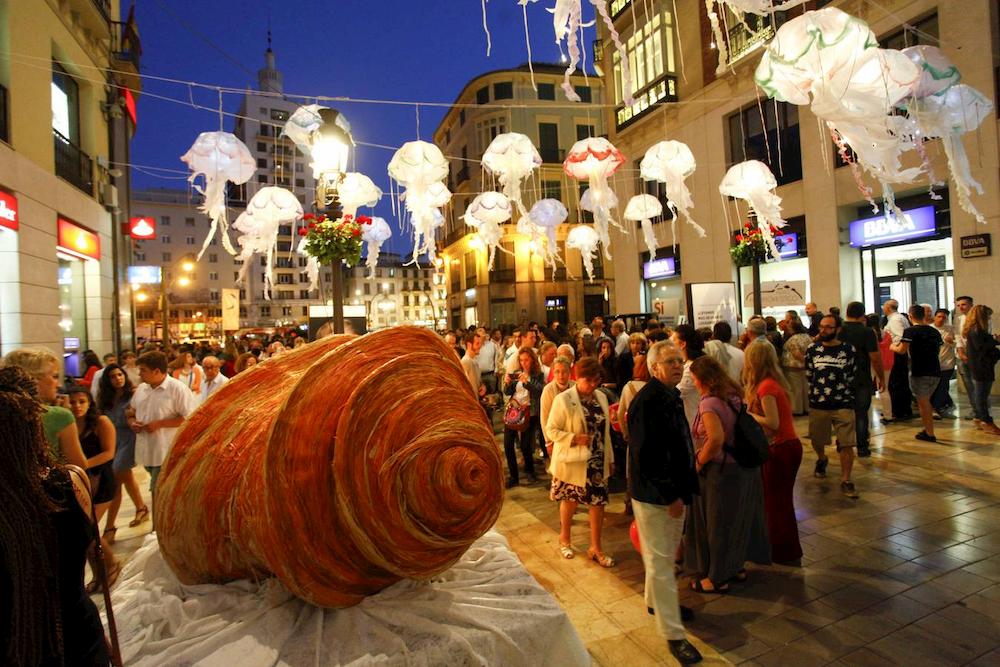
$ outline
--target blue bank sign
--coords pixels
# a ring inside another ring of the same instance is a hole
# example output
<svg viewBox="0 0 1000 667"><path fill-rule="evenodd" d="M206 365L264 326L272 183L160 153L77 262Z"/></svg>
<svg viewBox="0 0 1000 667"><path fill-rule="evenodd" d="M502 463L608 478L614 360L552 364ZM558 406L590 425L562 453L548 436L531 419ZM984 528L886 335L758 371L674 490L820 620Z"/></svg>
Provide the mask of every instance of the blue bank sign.
<svg viewBox="0 0 1000 667"><path fill-rule="evenodd" d="M892 214L852 221L849 228L850 245L854 247L874 246L933 236L936 232L935 215L934 206L927 206L905 211L903 220Z"/></svg>
<svg viewBox="0 0 1000 667"><path fill-rule="evenodd" d="M161 281L161 267L157 266L138 266L134 265L127 268L127 278L129 283L134 285L139 284L159 284Z"/></svg>
<svg viewBox="0 0 1000 667"><path fill-rule="evenodd" d="M646 262L643 265L643 276L646 280L676 276L676 262L674 257L666 257Z"/></svg>

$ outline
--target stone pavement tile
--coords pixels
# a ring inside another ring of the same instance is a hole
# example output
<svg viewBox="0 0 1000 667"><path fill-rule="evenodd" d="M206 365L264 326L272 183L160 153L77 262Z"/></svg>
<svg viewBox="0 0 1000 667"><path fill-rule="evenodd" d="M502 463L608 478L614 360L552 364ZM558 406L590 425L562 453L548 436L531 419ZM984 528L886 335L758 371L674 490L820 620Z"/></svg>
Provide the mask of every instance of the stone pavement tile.
<svg viewBox="0 0 1000 667"><path fill-rule="evenodd" d="M1000 603L1000 584L993 584L985 589L978 591L978 594L984 597L991 599L996 600Z"/></svg>
<svg viewBox="0 0 1000 667"><path fill-rule="evenodd" d="M936 581L932 581L920 585L905 591L902 595L937 609L941 608L960 600L966 595L961 592L940 584Z"/></svg>
<svg viewBox="0 0 1000 667"><path fill-rule="evenodd" d="M756 657L773 650L773 647L765 641L754 636L736 648L722 653L722 657L734 664L742 665L757 664Z"/></svg>
<svg viewBox="0 0 1000 667"><path fill-rule="evenodd" d="M933 583L943 585L967 595L979 592L989 588L993 586L993 582L986 578L971 573L960 571L950 572L935 579ZM1000 590L1000 586L997 586L998 590Z"/></svg>
<svg viewBox="0 0 1000 667"><path fill-rule="evenodd" d="M913 558L912 561L939 573L944 573L959 569L965 566L967 562L949 555L943 550ZM955 546L965 546L960 544Z"/></svg>
<svg viewBox="0 0 1000 667"><path fill-rule="evenodd" d="M969 608L960 602L949 606L917 622L918 626L928 622L928 629L938 635L948 639L951 635L976 636L990 643L982 652L996 649L1000 643L1000 625L987 616ZM939 623L936 630L933 626L935 622Z"/></svg>
<svg viewBox="0 0 1000 667"><path fill-rule="evenodd" d="M994 555L991 551L976 547L967 543L962 543L943 549L941 553L963 561L967 563L971 563L987 559Z"/></svg>
<svg viewBox="0 0 1000 667"><path fill-rule="evenodd" d="M911 560L927 553L923 550L917 549L893 542L886 538L868 542L866 546L870 548L886 552L896 556L904 560Z"/></svg>
<svg viewBox="0 0 1000 667"><path fill-rule="evenodd" d="M929 568L914 562L906 562L889 569L884 573L888 576L908 584L915 586L928 581L936 577L939 573Z"/></svg>
<svg viewBox="0 0 1000 667"><path fill-rule="evenodd" d="M980 594L976 594L967 597L961 600L961 604L968 608L978 612L991 618L996 622L1000 623L1000 604L996 601Z"/></svg>
<svg viewBox="0 0 1000 667"><path fill-rule="evenodd" d="M827 595L819 599L821 603L843 612L847 615L855 613L887 598L890 594L862 585L855 585Z"/></svg>
<svg viewBox="0 0 1000 667"><path fill-rule="evenodd" d="M831 664L831 667L884 667L892 662L887 661L886 657L867 648L862 648L848 654L839 660Z"/></svg>
<svg viewBox="0 0 1000 667"><path fill-rule="evenodd" d="M909 624L934 612L933 608L923 603L901 595L897 595L874 605L860 612L861 614L878 618L887 623L900 627Z"/></svg>
<svg viewBox="0 0 1000 667"><path fill-rule="evenodd" d="M659 664L677 665L677 661L671 655L665 640L655 628L643 627L629 633L629 638L655 658L660 661ZM691 629L688 627L688 639L703 654L703 661L698 664L707 666L716 665L728 665L730 661L726 660L722 654L716 652L714 646L708 644L697 636L692 636ZM631 667L631 663L617 663L615 667Z"/></svg>
<svg viewBox="0 0 1000 667"><path fill-rule="evenodd" d="M817 666L828 664L860 647L864 643L853 637L836 632L830 626L800 638L791 643L780 646L767 653L757 656L755 660L765 666L784 667L791 665Z"/></svg>
<svg viewBox="0 0 1000 667"><path fill-rule="evenodd" d="M989 534L970 539L966 543L972 546L993 552L995 554L1000 552L1000 532L994 532ZM994 525L1000 525L1000 519L999 517Z"/></svg>
<svg viewBox="0 0 1000 667"><path fill-rule="evenodd" d="M997 649L982 655L967 664L967 667L996 667L996 665L1000 664L1000 649Z"/></svg>
<svg viewBox="0 0 1000 667"><path fill-rule="evenodd" d="M909 667L940 667L944 665L961 665L975 658L979 655L951 641L939 638L914 625L910 625L900 629L885 637L870 644L867 648L883 655L892 664L903 664Z"/></svg>
<svg viewBox="0 0 1000 667"><path fill-rule="evenodd" d="M996 582L1000 582L1000 556L994 556L994 557L967 565L962 570L968 572L990 579Z"/></svg>
<svg viewBox="0 0 1000 667"><path fill-rule="evenodd" d="M639 667L648 667L669 664L666 660L655 657L627 636L623 635L589 642L586 647L597 664L608 667L624 665Z"/></svg>
<svg viewBox="0 0 1000 667"><path fill-rule="evenodd" d="M784 613L774 618L787 622L801 631L800 635L809 634L838 621L845 617L846 613L817 601L814 601Z"/></svg>

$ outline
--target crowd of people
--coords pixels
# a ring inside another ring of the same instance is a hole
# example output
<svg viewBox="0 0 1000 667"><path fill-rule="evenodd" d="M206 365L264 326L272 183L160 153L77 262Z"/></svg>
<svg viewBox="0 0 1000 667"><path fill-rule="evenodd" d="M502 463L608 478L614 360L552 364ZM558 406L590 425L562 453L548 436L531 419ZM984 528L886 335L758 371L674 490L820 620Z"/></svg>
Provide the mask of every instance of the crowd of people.
<svg viewBox="0 0 1000 667"><path fill-rule="evenodd" d="M808 324L792 309L780 320L754 316L737 333L727 321L700 330L686 323L667 328L653 317L627 331L624 321L614 320L608 329L600 316L588 325L532 324L511 330L475 328L446 334L487 414L501 413L508 489L519 485L522 470L529 485L537 483L536 463L548 465L550 499L559 503L560 526L559 553L566 559L576 557L570 530L577 507L586 505L590 521L587 558L606 568L616 563L602 548L603 519L614 474L626 478L626 512L634 514L646 573L646 599L675 657L685 665L700 660L697 650L684 639L683 620L692 613L678 606L675 571L690 575L693 590L718 595L747 579L746 563L795 562L802 557L792 492L803 455L794 417L807 417L808 441L817 455L813 477L826 478L831 445L838 456L841 494L851 500L861 496L852 477L855 457L871 457L871 420L889 423L921 418L915 439L935 443L934 422L958 417L951 386L957 372L966 387L975 428L992 435L1000 434L991 414L990 397L1000 350L991 329L992 310L964 295L956 300L954 311L917 304L900 314L896 300L886 301L881 318L856 301L824 312L811 302L805 309ZM768 458L759 466L741 465L733 455L744 429L741 414L753 420L768 438Z"/></svg>
<svg viewBox="0 0 1000 667"><path fill-rule="evenodd" d="M856 302L826 312L807 304L808 326L794 310L781 319L752 317L736 332L728 321L700 330L688 324L666 327L655 318L631 326L597 317L589 325L533 324L506 330L478 328L444 333L488 416L500 416L509 487L537 484L536 457L549 473L548 496L560 505L559 555L570 560L577 555L570 530L576 509L586 505L589 519L587 558L605 569L617 565L602 543L604 515L616 479L626 491L626 512L633 513L646 574L646 601L675 657L686 665L702 659L685 637L683 624L693 613L677 604L676 573L688 573L693 590L719 595L748 578L746 563L794 562L802 556L792 493L803 453L794 418L808 415L808 437L817 457L813 476L826 478L831 444L838 454L841 493L850 500L860 496L851 475L855 456L871 456L870 424L875 414L884 423L921 417L916 439L936 443L935 421L958 416L950 384L957 375L964 384L976 428L991 436L1000 434L991 414L991 392L1000 349L991 328L992 310L965 296L956 299L955 312L915 304L905 314L889 299L880 318ZM22 545L3 554L8 578L3 593L7 657L15 663L59 662L71 654L104 665L108 654L96 608L88 597L99 582L83 582L85 557L97 558L92 542L101 542L107 586L121 570L111 551L124 489L137 509L131 527L150 521L159 473L176 433L189 415L234 375L307 342L303 338L229 340L223 345L144 346L138 351L103 356L87 350L83 375L61 386L61 359L44 349L16 349L0 361L0 427L9 465L4 466L7 522L0 522L3 543ZM750 465L736 454L754 427L767 436L768 457ZM142 464L150 478L148 502L133 473Z"/></svg>

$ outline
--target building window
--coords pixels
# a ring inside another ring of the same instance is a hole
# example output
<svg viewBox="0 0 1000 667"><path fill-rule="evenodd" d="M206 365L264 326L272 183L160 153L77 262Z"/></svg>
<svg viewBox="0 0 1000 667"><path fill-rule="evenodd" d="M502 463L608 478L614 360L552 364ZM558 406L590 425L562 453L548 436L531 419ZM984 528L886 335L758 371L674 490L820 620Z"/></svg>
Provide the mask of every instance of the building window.
<svg viewBox="0 0 1000 667"><path fill-rule="evenodd" d="M498 82L493 85L494 100L507 99L513 99L513 82Z"/></svg>
<svg viewBox="0 0 1000 667"><path fill-rule="evenodd" d="M753 105L728 117L729 146L728 165L748 160L758 160L768 165L780 185L797 181L802 178L801 148L797 106L782 102L775 104Z"/></svg>
<svg viewBox="0 0 1000 667"><path fill-rule="evenodd" d="M294 290L280 290L278 293L278 298L282 300L290 300L294 298Z"/></svg>
<svg viewBox="0 0 1000 667"><path fill-rule="evenodd" d="M138 261L145 261L146 258L145 253L134 253L135 260Z"/></svg>
<svg viewBox="0 0 1000 667"><path fill-rule="evenodd" d="M279 109L270 109L270 119L275 121L284 122L288 120L289 114L287 111Z"/></svg>
<svg viewBox="0 0 1000 667"><path fill-rule="evenodd" d="M210 253L208 257L209 259L209 263L217 263L218 261L218 255L213 253Z"/></svg>
<svg viewBox="0 0 1000 667"><path fill-rule="evenodd" d="M489 101L489 89L487 85L477 90L476 96L476 100L477 104L487 104Z"/></svg>
<svg viewBox="0 0 1000 667"><path fill-rule="evenodd" d="M267 148L266 144L262 142L257 142L257 151L261 153L266 153L268 149Z"/></svg>
<svg viewBox="0 0 1000 667"><path fill-rule="evenodd" d="M172 261L172 254L169 252L165 252L163 253L162 254L162 262L168 262Z"/></svg>
<svg viewBox="0 0 1000 667"><path fill-rule="evenodd" d="M516 274L516 268L514 250L514 243L509 241L500 243L501 252L496 253L494 261L494 270L491 277L497 282L514 282Z"/></svg>
<svg viewBox="0 0 1000 667"><path fill-rule="evenodd" d="M266 184L267 182L267 176L264 174L258 174L257 177L257 182L261 184Z"/></svg>
<svg viewBox="0 0 1000 667"><path fill-rule="evenodd" d="M537 83L537 99L542 100L555 101L555 84L551 83Z"/></svg>
<svg viewBox="0 0 1000 667"><path fill-rule="evenodd" d="M196 243L195 237L191 236L187 236L186 238L185 236L185 241L186 245L195 245Z"/></svg>
<svg viewBox="0 0 1000 667"><path fill-rule="evenodd" d="M219 273L217 272L209 272L208 276L210 281L218 281L219 279Z"/></svg>
<svg viewBox="0 0 1000 667"><path fill-rule="evenodd" d="M169 235L164 235L160 237L161 243L166 244L170 244L171 240Z"/></svg>
<svg viewBox="0 0 1000 667"><path fill-rule="evenodd" d="M935 13L907 27L879 40L880 48L899 50L910 46L923 45L937 46L939 32L938 17Z"/></svg>
<svg viewBox="0 0 1000 667"><path fill-rule="evenodd" d="M271 309L269 305L260 306L260 317L270 317L271 313Z"/></svg>
<svg viewBox="0 0 1000 667"><path fill-rule="evenodd" d="M191 217L186 217L185 220L185 225L188 227L195 227L196 225L195 218Z"/></svg>
<svg viewBox="0 0 1000 667"><path fill-rule="evenodd" d="M629 107L616 108L616 124L619 129L632 122L652 108L655 103L662 101L677 101L674 46L674 25L672 12L664 11L653 16L630 35L627 39L623 37L631 75L635 102ZM623 91L621 53L616 49L612 55L616 105L623 105Z"/></svg>
<svg viewBox="0 0 1000 667"><path fill-rule="evenodd" d="M220 292L217 290L210 290L209 295L210 293L210 300L214 302L219 300L220 298ZM210 316L212 312L213 311L210 311Z"/></svg>
<svg viewBox="0 0 1000 667"><path fill-rule="evenodd" d="M479 143L479 153L485 152L487 148L496 136L505 132L505 117L495 117L476 122L476 133Z"/></svg>
<svg viewBox="0 0 1000 667"><path fill-rule="evenodd" d="M295 181L295 186L298 188L304 188L305 184L304 179L296 178Z"/></svg>
<svg viewBox="0 0 1000 667"><path fill-rule="evenodd" d="M584 103L592 103L592 91L591 87L587 86L574 86L574 90L580 98L580 101Z"/></svg>
<svg viewBox="0 0 1000 667"><path fill-rule="evenodd" d="M369 296L370 294L370 283L366 282L363 286L363 292L365 296Z"/></svg>
<svg viewBox="0 0 1000 667"><path fill-rule="evenodd" d="M303 305L300 309L301 314L303 317L308 316L308 307Z"/></svg>
<svg viewBox="0 0 1000 667"><path fill-rule="evenodd" d="M576 135L577 141L593 137L595 136L595 127L591 124L576 124Z"/></svg>
<svg viewBox="0 0 1000 667"><path fill-rule="evenodd" d="M557 123L552 123L540 122L538 125L538 134L539 138L538 147L540 155L544 163L561 163L563 159L560 154L559 143L559 127Z"/></svg>
<svg viewBox="0 0 1000 667"><path fill-rule="evenodd" d="M52 128L60 134L71 143L76 145L80 144L80 102L79 85L58 62L52 62L51 102L52 110Z"/></svg>
<svg viewBox="0 0 1000 667"><path fill-rule="evenodd" d="M268 165L267 163L267 159L265 158L258 158L257 161L257 167L262 169L266 169Z"/></svg>
<svg viewBox="0 0 1000 667"><path fill-rule="evenodd" d="M459 113L459 125L462 126L464 125L466 118L466 113L465 109L461 109Z"/></svg>
<svg viewBox="0 0 1000 667"><path fill-rule="evenodd" d="M305 289L303 289L299 291L299 298L303 300L307 300L311 297L310 296L309 290Z"/></svg>
<svg viewBox="0 0 1000 667"><path fill-rule="evenodd" d="M542 198L548 198L561 200L562 195L561 186L561 181L557 180L543 180L541 183L541 194Z"/></svg>
<svg viewBox="0 0 1000 667"><path fill-rule="evenodd" d="M293 284L293 278L292 274L284 273L280 273L277 277L277 284Z"/></svg>
<svg viewBox="0 0 1000 667"><path fill-rule="evenodd" d="M169 216L161 216L160 221L160 225L163 226L170 226L171 222L171 220Z"/></svg>
<svg viewBox="0 0 1000 667"><path fill-rule="evenodd" d="M477 272L476 251L471 251L464 254L465 284L466 289L474 288L477 284Z"/></svg>
<svg viewBox="0 0 1000 667"><path fill-rule="evenodd" d="M301 162L296 162L295 165L295 169L294 167L295 172L299 173L303 172L303 163Z"/></svg>

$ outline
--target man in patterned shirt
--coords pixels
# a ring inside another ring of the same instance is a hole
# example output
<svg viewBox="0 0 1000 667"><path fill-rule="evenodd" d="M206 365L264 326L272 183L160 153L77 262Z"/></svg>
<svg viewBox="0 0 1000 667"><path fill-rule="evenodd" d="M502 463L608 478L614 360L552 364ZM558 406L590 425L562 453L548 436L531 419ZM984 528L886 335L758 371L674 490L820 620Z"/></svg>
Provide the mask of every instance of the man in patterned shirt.
<svg viewBox="0 0 1000 667"><path fill-rule="evenodd" d="M824 448L831 443L831 431L835 431L837 438L836 445L841 465L841 489L846 498L859 498L851 478L856 442L854 403L855 405L855 349L848 343L838 340L838 333L841 327L840 318L834 315L826 315L819 321L817 342L808 348L805 360L807 379L809 386L809 433L813 448L818 457L814 473L816 478L825 478L828 461Z"/></svg>

